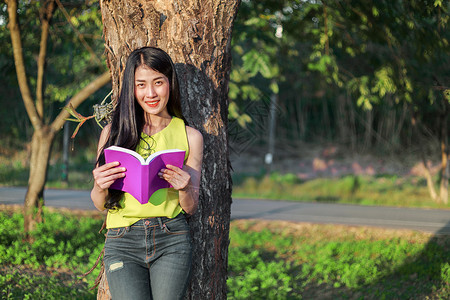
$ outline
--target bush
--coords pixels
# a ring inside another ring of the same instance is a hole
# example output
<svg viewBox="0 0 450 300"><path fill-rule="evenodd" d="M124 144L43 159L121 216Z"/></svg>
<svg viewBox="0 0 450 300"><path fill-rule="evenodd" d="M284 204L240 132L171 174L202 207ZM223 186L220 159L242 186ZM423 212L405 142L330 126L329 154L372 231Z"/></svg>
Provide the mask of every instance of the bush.
<svg viewBox="0 0 450 300"><path fill-rule="evenodd" d="M85 217L80 218L54 213L45 212L45 222L38 225L36 229L31 234L35 241L31 244L25 241L25 237L23 233L23 215L17 213L9 214L0 211L0 273L0 287L2 299L95 299L95 292L89 290L86 282L93 282L99 271L99 267L87 279L81 280L79 276L88 270L94 263L103 246L104 236L97 233L103 221Z"/></svg>
<svg viewBox="0 0 450 300"><path fill-rule="evenodd" d="M230 248L229 253L229 271L231 275L227 282L229 290L228 299L287 299L289 294L292 290L291 266L284 261L267 261L263 259L264 255L260 251L237 247L238 248Z"/></svg>

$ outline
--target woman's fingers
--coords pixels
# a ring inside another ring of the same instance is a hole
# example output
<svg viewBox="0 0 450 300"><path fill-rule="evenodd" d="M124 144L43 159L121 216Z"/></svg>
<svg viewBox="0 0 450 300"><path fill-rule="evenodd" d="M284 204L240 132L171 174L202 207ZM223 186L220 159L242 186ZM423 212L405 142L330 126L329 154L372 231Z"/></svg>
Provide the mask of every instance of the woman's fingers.
<svg viewBox="0 0 450 300"><path fill-rule="evenodd" d="M103 171L114 168L119 166L121 164L117 161L113 162L107 163L96 168L94 169L101 171Z"/></svg>
<svg viewBox="0 0 450 300"><path fill-rule="evenodd" d="M94 169L93 171L93 175L95 183L102 189L106 189L110 187L111 185L116 179L124 177L126 169L123 167L118 167L120 163L116 162L110 162L112 163L105 164Z"/></svg>
<svg viewBox="0 0 450 300"><path fill-rule="evenodd" d="M161 169L161 170L158 174L160 177L164 179L172 185L174 189L178 190L182 190L186 188L189 184L190 178L190 174L187 172L175 166L171 165L166 165L166 169Z"/></svg>

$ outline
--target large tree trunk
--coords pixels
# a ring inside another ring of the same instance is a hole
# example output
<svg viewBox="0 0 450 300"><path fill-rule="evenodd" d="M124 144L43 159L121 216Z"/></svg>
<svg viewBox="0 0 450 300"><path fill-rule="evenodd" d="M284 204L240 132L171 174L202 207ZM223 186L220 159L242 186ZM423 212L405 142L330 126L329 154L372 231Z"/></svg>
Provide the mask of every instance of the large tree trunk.
<svg viewBox="0 0 450 300"><path fill-rule="evenodd" d="M30 173L29 176L28 189L25 197L24 208L24 228L26 233L34 229L36 223L42 222L42 209L44 204L43 193L46 180L49 158L50 158L51 148L55 134L54 130L48 126L45 126L40 129L36 130L33 134L31 145Z"/></svg>
<svg viewBox="0 0 450 300"><path fill-rule="evenodd" d="M126 59L133 49L144 46L156 46L166 50L175 62L181 89L183 112L190 125L202 132L205 144L199 210L190 220L194 241L194 257L192 278L188 298L195 299L226 299L226 286L231 197L231 184L227 129L228 99L228 82L231 63L230 47L232 26L240 0L220 0L150 1L140 0L136 1L102 0L101 6L108 59L108 65L111 71L113 86L113 99L117 99L119 92L119 86Z"/></svg>

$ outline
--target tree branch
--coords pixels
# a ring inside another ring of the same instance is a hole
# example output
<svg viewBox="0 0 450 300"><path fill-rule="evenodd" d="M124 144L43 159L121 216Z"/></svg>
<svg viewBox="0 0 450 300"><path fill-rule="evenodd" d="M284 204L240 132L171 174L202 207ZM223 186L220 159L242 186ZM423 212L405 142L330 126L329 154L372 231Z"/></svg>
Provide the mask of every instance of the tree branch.
<svg viewBox="0 0 450 300"><path fill-rule="evenodd" d="M46 59L46 54L48 37L49 33L50 21L52 17L55 5L54 1L50 1L46 8L45 5L41 8L40 19L41 17L41 33L40 48L38 60L37 64L38 68L37 76L36 95L36 106L37 112L42 120L44 117L44 111L43 88L44 75Z"/></svg>
<svg viewBox="0 0 450 300"><path fill-rule="evenodd" d="M64 7L60 1L61 0L56 0L56 2L59 8L65 17L67 21L77 35L80 41L83 45L88 51L91 55L91 59L95 60L97 63L101 65L101 61L100 60L97 56L94 51L89 45L86 41L83 36L80 32L73 24L69 15Z"/></svg>
<svg viewBox="0 0 450 300"><path fill-rule="evenodd" d="M67 108L71 104L73 108L77 108L83 101L94 93L110 81L110 75L109 70L98 77L81 90L76 95L72 97L67 105ZM70 115L67 110L63 109L56 118L51 125L51 128L56 131L60 129L64 124L66 120Z"/></svg>
<svg viewBox="0 0 450 300"><path fill-rule="evenodd" d="M41 128L43 125L42 120L37 112L32 98L30 89L28 84L23 55L23 50L21 40L21 35L18 22L17 9L17 0L6 0L8 11L9 21L8 25L10 32L11 39L12 43L14 60L18 82L22 97L27 113L34 128L37 129Z"/></svg>

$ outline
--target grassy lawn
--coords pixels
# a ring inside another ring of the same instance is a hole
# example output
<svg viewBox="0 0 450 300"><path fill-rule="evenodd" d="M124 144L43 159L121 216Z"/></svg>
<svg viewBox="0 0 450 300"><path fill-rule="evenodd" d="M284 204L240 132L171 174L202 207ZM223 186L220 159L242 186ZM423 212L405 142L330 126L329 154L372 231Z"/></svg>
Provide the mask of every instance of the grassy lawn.
<svg viewBox="0 0 450 300"><path fill-rule="evenodd" d="M431 235L412 231L402 231L329 225L316 225L274 221L235 220L231 224L229 258L228 299L447 299L450 295L450 236L435 237ZM22 214L2 211L0 215L0 289L1 299L96 299L95 291L89 291L100 268L86 278L79 276L92 266L102 247L104 236L97 233L102 221L99 217L70 215L57 212L46 212L46 222L40 225L33 234L36 240L34 244L24 243L22 230L23 219Z"/></svg>
<svg viewBox="0 0 450 300"><path fill-rule="evenodd" d="M437 236L416 232L330 225L317 225L272 221L236 220L231 223L229 258L228 299L448 299L450 295L450 236ZM102 248L105 236L97 233L102 221L98 214L83 216L47 210L45 220L33 234L36 243L31 244L25 243L22 231L23 219L21 214L0 210L0 287L1 299L96 299L95 291L88 290L98 273L99 267L85 279L80 276L93 265ZM297 201L308 201L408 207L449 208L450 206L434 203L429 197L424 180L418 177L389 175L367 176L346 175L341 177L300 180L295 174L274 174L267 176L233 174L233 197L279 199ZM92 155L88 151L71 161L68 185L61 180L62 167L58 160L51 162L47 187L57 188L90 189L92 184L91 173L93 162ZM28 178L27 159L19 152L11 159L0 156L0 183L7 186L26 186Z"/></svg>
<svg viewBox="0 0 450 300"><path fill-rule="evenodd" d="M229 299L447 299L450 295L450 236L435 237L427 234L410 231L403 231L330 225L320 225L300 224L278 221L239 221L232 222L230 253L229 257L230 275L229 281Z"/></svg>

